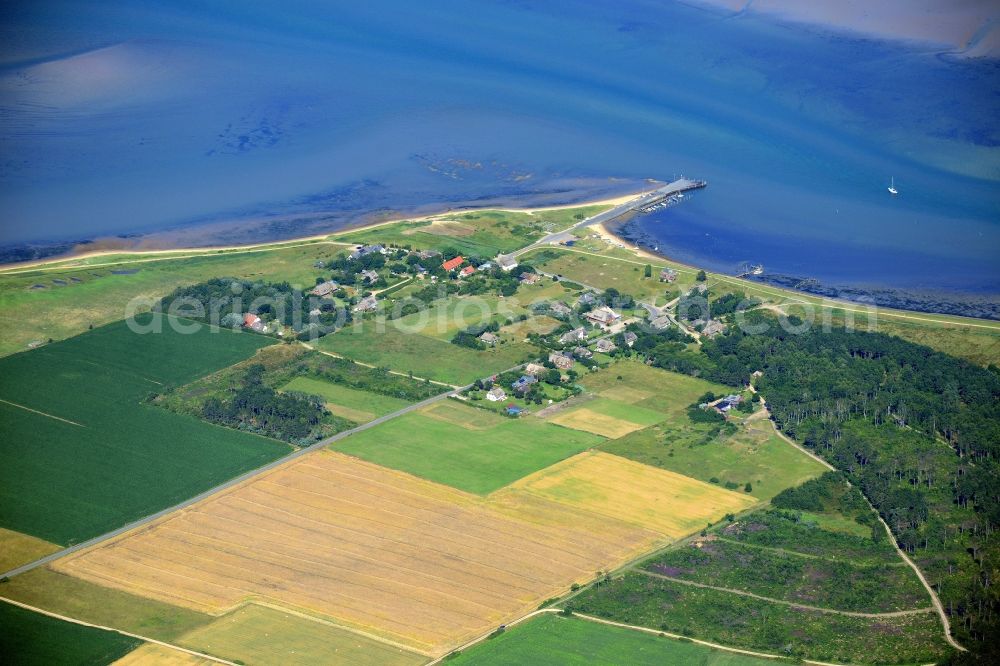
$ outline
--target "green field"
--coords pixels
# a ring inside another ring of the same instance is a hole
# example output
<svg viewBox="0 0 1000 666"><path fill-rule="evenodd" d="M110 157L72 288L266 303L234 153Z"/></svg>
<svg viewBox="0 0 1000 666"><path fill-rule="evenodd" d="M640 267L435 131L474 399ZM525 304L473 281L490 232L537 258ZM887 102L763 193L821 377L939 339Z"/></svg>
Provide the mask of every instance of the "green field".
<svg viewBox="0 0 1000 666"><path fill-rule="evenodd" d="M428 658L325 623L265 606L249 604L219 618L213 622L182 637L178 642L182 646L240 663L253 664L281 664L287 666L325 664L335 664L345 666L417 666L426 662Z"/></svg>
<svg viewBox="0 0 1000 666"><path fill-rule="evenodd" d="M327 401L327 406L334 414L359 423L370 421L377 417L397 411L411 404L404 400L351 388L320 379L300 376L283 386L281 390L302 392L320 396Z"/></svg>
<svg viewBox="0 0 1000 666"><path fill-rule="evenodd" d="M574 610L629 624L659 629L725 645L797 657L827 661L860 663L923 663L940 659L948 653L939 619L933 612L902 616L861 617L808 610L716 590L694 587L635 572L630 572L598 586L589 588L569 603Z"/></svg>
<svg viewBox="0 0 1000 666"><path fill-rule="evenodd" d="M197 333L184 335L165 325L161 333L138 335L121 322L102 327L71 339L0 359L0 446L5 462L0 472L0 526L62 544L73 543L120 526L178 502L227 479L284 455L290 448L275 441L207 424L197 419L143 403L147 397L250 356L270 341L260 336L201 328Z"/></svg>
<svg viewBox="0 0 1000 666"><path fill-rule="evenodd" d="M612 418L625 420L645 426L652 425L663 420L665 416L662 412L639 405L608 398L599 397L593 400L586 401L583 406L592 411Z"/></svg>
<svg viewBox="0 0 1000 666"><path fill-rule="evenodd" d="M781 439L774 431L769 421L762 419L738 427L736 434L711 436L711 427L687 422L686 416L680 416L673 420L600 445L602 450L706 481L742 488L749 481L752 485L752 494L761 499L769 499L785 488L797 485L824 472L824 466Z"/></svg>
<svg viewBox="0 0 1000 666"><path fill-rule="evenodd" d="M618 666L624 664L639 666L689 665L694 666L773 666L774 661L714 649L688 641L677 640L628 629L601 624L577 618L545 614L504 632L465 651L447 662L456 666L505 666L509 664L544 664L548 666Z"/></svg>
<svg viewBox="0 0 1000 666"><path fill-rule="evenodd" d="M579 383L587 389L604 397L650 409L671 417L684 416L686 408L709 390L719 395L734 392L735 389L701 379L648 366L638 360L622 359L597 372L590 373L580 378Z"/></svg>
<svg viewBox="0 0 1000 666"><path fill-rule="evenodd" d="M441 216L433 225L430 221L406 221L382 225L378 227L347 232L333 237L338 240L356 243L378 243L412 247L416 249L436 249L453 248L462 254L487 258L528 245L548 233L564 229L579 221L610 208L602 205L565 209L543 210L524 212L489 210L475 211Z"/></svg>
<svg viewBox="0 0 1000 666"><path fill-rule="evenodd" d="M199 612L105 587L46 568L36 568L0 584L0 595L48 611L97 625L113 627L166 642L172 642L180 636L213 621L213 617Z"/></svg>
<svg viewBox="0 0 1000 666"><path fill-rule="evenodd" d="M658 278L660 270L669 264L665 262L649 262L652 267L652 277L644 278L644 267L647 262L634 257L630 259L612 257L603 253L599 256L581 251L545 248L526 253L522 260L547 273L558 274L569 280L602 290L612 288L641 300L661 305L667 301L666 292L677 293L681 287L693 284L696 271L689 269L679 273L678 281L672 284L661 283Z"/></svg>
<svg viewBox="0 0 1000 666"><path fill-rule="evenodd" d="M0 603L0 662L13 666L83 666L87 665L104 666L113 662L143 644L140 640L112 632L78 625L53 618L6 603Z"/></svg>
<svg viewBox="0 0 1000 666"><path fill-rule="evenodd" d="M609 398L599 397L557 412L550 420L564 427L589 432L613 439L621 436L626 432L640 429L664 420L666 415L648 408Z"/></svg>
<svg viewBox="0 0 1000 666"><path fill-rule="evenodd" d="M0 271L0 356L24 350L29 341L61 339L86 331L89 325L97 326L122 319L127 304L131 298L158 298L167 295L176 288L223 276L256 280L287 281L293 284L310 285L321 272L312 267L316 260L331 258L345 249L340 244L313 243L292 246L277 244L271 247L250 251L213 252L195 255L178 254L181 258L166 258L162 255L128 255L96 257L88 261L63 262L62 267ZM68 267L68 263L85 265Z"/></svg>
<svg viewBox="0 0 1000 666"><path fill-rule="evenodd" d="M316 348L342 355L353 360L403 372L411 372L416 376L460 386L520 364L537 357L534 346L523 343L512 343L481 351L458 346L426 335L401 331L388 322L383 330L378 330L377 324L369 321L356 324L320 339Z"/></svg>
<svg viewBox="0 0 1000 666"><path fill-rule="evenodd" d="M333 446L338 451L357 456L363 459L474 493L487 494L527 475L596 445L603 440L595 435L564 429L533 418L512 419L449 400L403 416L351 436Z"/></svg>

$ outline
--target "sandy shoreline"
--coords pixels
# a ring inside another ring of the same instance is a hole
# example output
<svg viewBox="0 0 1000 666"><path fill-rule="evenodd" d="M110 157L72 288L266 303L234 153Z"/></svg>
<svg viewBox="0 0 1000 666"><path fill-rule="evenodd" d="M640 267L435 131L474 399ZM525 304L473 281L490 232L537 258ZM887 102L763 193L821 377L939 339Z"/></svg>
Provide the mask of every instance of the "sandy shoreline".
<svg viewBox="0 0 1000 666"><path fill-rule="evenodd" d="M808 2L794 0L689 0L692 4L729 12L734 16L755 15L782 22L813 28L886 40L911 42L923 47L936 48L960 57L973 58L997 58L1000 54L1000 23L996 22L997 10L994 0L965 0L946 2L938 0L815 0Z"/></svg>
<svg viewBox="0 0 1000 666"><path fill-rule="evenodd" d="M86 250L86 245L77 246L82 250L31 261L0 264L0 274L13 274L63 263L124 254L141 257L148 256L178 255L193 256L230 251L248 251L259 248L312 243L325 241L332 235L373 229L401 222L416 222L440 219L450 215L490 210L531 214L544 211L561 210L599 205L616 206L640 196L643 190L615 197L562 205L525 208L492 207L488 208L464 208L418 216L403 216L377 222L349 225L331 232L260 243L155 249L131 249L125 247L97 250ZM602 225L595 225L604 232L612 236ZM71 264L64 268L73 268Z"/></svg>

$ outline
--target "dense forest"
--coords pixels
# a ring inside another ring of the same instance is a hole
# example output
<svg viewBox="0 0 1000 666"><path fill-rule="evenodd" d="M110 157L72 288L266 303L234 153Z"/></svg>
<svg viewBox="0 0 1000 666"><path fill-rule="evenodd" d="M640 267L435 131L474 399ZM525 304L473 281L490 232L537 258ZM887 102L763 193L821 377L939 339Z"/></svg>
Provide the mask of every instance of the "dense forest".
<svg viewBox="0 0 1000 666"><path fill-rule="evenodd" d="M747 384L756 370L764 373L755 381L778 427L837 466L865 495L891 527L901 547L913 556L942 598L957 638L979 653L997 648L989 638L998 635L1000 600L995 584L1000 554L1000 373L895 337L876 333L812 329L796 334L788 333L769 313L754 312L747 315L747 326L735 328L695 349L679 340L677 331L661 336L643 333L635 345L654 365L732 385ZM793 319L788 327L792 331L802 323Z"/></svg>
<svg viewBox="0 0 1000 666"><path fill-rule="evenodd" d="M278 392L263 382L265 367L259 363L248 367L238 387L226 398L210 397L203 404L202 415L206 420L230 427L248 431L301 445L320 438L324 418L337 419L328 414L321 399L303 394Z"/></svg>

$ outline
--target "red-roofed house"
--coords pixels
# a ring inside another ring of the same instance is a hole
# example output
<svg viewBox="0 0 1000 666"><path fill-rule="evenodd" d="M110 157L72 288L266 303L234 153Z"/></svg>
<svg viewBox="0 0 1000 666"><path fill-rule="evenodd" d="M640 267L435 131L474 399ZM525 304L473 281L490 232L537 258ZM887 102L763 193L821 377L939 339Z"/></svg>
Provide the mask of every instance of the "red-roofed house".
<svg viewBox="0 0 1000 666"><path fill-rule="evenodd" d="M450 260L443 262L442 267L445 271L449 271L453 270L458 267L464 262L464 258L462 256L458 256Z"/></svg>
<svg viewBox="0 0 1000 666"><path fill-rule="evenodd" d="M248 313L244 317L244 327L257 331L263 330L264 324L256 314Z"/></svg>
<svg viewBox="0 0 1000 666"><path fill-rule="evenodd" d="M472 266L467 266L460 271L459 276L462 277L466 277L474 273L475 273L476 269Z"/></svg>

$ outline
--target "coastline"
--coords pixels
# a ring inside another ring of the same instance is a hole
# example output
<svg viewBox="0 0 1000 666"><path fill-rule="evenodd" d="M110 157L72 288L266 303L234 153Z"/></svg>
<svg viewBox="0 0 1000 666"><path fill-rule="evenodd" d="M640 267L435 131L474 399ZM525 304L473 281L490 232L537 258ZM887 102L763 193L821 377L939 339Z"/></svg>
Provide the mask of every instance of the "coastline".
<svg viewBox="0 0 1000 666"><path fill-rule="evenodd" d="M182 255L193 256L223 252L236 252L320 242L336 242L329 240L331 236L344 233L365 231L401 222L435 221L449 215L488 210L531 214L539 212L601 205L614 206L624 203L642 194L642 190L614 197L582 201L576 203L534 207L488 207L482 208L462 207L416 216L397 216L376 222L365 222L350 224L330 232L256 243L225 245L194 246L151 249L131 249L126 246L108 249L88 250L86 244L79 244L70 252L30 261L0 263L0 275L9 275L36 270L49 270L55 268L72 268L71 261L85 261L103 256L130 255L141 257L185 258L184 256L168 257L163 255Z"/></svg>
<svg viewBox="0 0 1000 666"><path fill-rule="evenodd" d="M530 214L548 210L560 210L598 205L615 206L641 195L645 189L630 194L554 206L459 208L417 216L400 216L385 220L350 225L328 233L303 236L272 242L165 249L101 250L41 259L37 261L0 265L0 277L47 270L69 270L86 267L191 258L213 254L250 252L320 243L350 246L354 244L331 240L331 236L351 232L365 231L401 222L441 220L451 215L472 211L495 210ZM703 269L714 279L788 299L801 305L842 306L849 311L876 305L886 316L949 325L961 325L993 329L1000 326L999 318L854 300L716 272L672 258L665 254L653 251L637 243L621 232L627 222L613 229L606 222L585 225L607 242L633 254L635 261L666 264L683 272L695 273ZM99 264L73 263L113 255L129 255L130 259ZM949 319L936 319L919 315L935 315Z"/></svg>
<svg viewBox="0 0 1000 666"><path fill-rule="evenodd" d="M854 307L874 307L905 312L944 316L986 322L1000 322L1000 303L986 295L980 299L949 293L923 292L891 288L882 288L844 285L825 285L814 280L765 273L761 278L746 278L707 269L675 259L665 254L651 250L636 241L626 233L627 221L612 230L606 224L592 225L605 241L618 245L644 259L668 263L675 267L690 271L705 270L709 275L722 276L734 283L745 284L749 290L765 288L774 292L799 295ZM802 288L801 284L808 284L811 288Z"/></svg>

